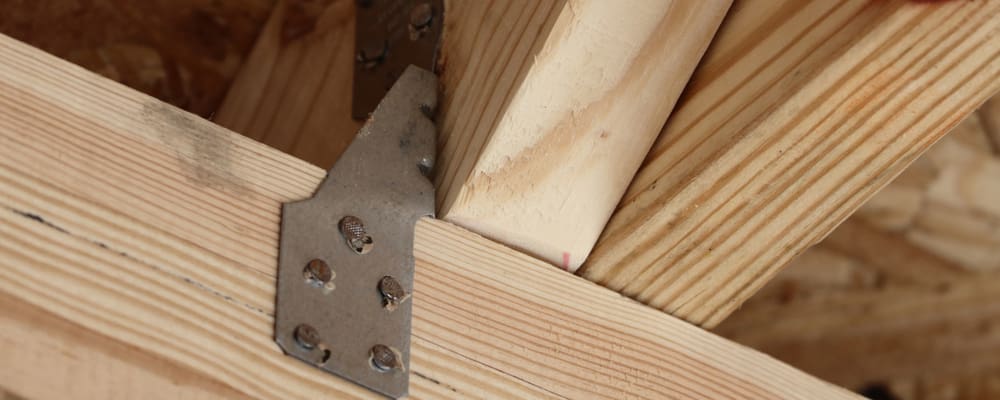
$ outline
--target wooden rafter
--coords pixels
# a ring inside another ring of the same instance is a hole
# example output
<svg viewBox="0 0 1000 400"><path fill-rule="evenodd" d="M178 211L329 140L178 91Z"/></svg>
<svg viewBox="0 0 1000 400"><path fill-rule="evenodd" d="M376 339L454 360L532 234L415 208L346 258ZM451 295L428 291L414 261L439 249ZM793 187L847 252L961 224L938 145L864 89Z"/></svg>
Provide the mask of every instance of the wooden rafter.
<svg viewBox="0 0 1000 400"><path fill-rule="evenodd" d="M336 0L327 5L323 3L279 0L249 56L220 108L213 118L216 123L326 169L332 166L353 139L362 122L351 119L351 88L354 62L354 0Z"/></svg>
<svg viewBox="0 0 1000 400"><path fill-rule="evenodd" d="M685 99L675 111L583 269L582 276L700 325L712 326L724 319L793 257L821 239L908 164L1000 88L1000 2L812 1L742 1L733 9L690 85Z"/></svg>

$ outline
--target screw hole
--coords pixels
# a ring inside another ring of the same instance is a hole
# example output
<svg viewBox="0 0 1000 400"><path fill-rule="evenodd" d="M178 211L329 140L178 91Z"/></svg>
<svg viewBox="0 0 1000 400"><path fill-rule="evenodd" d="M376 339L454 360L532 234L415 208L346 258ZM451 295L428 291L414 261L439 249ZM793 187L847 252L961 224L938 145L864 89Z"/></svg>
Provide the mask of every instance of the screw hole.
<svg viewBox="0 0 1000 400"><path fill-rule="evenodd" d="M420 110L424 116L432 121L434 120L434 109L429 105L425 104L421 104L419 107Z"/></svg>
<svg viewBox="0 0 1000 400"><path fill-rule="evenodd" d="M331 352L329 349L323 348L322 350L322 354L317 364L320 366L324 366L329 360L331 357Z"/></svg>
<svg viewBox="0 0 1000 400"><path fill-rule="evenodd" d="M352 248L356 253L361 254L365 254L369 252L373 244L373 240L370 236L366 235L362 238L358 239L353 239L350 241Z"/></svg>

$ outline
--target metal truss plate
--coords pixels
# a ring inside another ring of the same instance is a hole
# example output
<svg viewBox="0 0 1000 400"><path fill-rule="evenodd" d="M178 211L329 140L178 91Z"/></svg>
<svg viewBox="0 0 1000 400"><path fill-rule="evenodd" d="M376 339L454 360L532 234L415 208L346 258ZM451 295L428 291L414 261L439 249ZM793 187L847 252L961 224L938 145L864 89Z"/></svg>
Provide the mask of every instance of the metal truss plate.
<svg viewBox="0 0 1000 400"><path fill-rule="evenodd" d="M312 199L283 204L282 212L274 339L287 354L388 396L397 398L407 395L408 383L412 302L404 298L396 307L386 306L385 288L380 285L384 277L392 277L407 295L413 291L413 244L415 223L420 217L433 216L434 188L425 175L434 163L436 128L428 116L436 105L436 78L433 73L410 66L387 94L344 154L331 169ZM371 250L361 255L349 244L338 225L347 216L359 218L371 240ZM380 345L390 348L400 360L396 368L384 368L387 354L372 353Z"/></svg>
<svg viewBox="0 0 1000 400"><path fill-rule="evenodd" d="M443 25L444 0L357 0L355 48L356 60L354 69L352 115L356 119L366 118L405 69L411 64L433 72Z"/></svg>

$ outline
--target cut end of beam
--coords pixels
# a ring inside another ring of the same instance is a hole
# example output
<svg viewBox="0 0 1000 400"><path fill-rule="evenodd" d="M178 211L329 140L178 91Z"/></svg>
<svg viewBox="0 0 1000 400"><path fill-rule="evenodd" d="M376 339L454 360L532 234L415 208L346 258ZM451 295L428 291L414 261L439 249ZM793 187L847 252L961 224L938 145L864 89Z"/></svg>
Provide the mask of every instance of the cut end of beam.
<svg viewBox="0 0 1000 400"><path fill-rule="evenodd" d="M701 2L646 0L630 2L628 8L613 2L550 2L537 5L546 11L523 16L524 26L510 31L503 25L478 24L476 19L453 18L445 33L445 99L439 194L441 217L574 272L585 260L708 45L730 4L728 0ZM476 80L494 76L501 79L495 86L481 87ZM455 12L464 15L480 12L487 22L491 11L461 9ZM484 52L488 61L461 56L477 52ZM517 48L521 34L533 39ZM499 8L485 3L471 8ZM462 37L489 38L463 42Z"/></svg>

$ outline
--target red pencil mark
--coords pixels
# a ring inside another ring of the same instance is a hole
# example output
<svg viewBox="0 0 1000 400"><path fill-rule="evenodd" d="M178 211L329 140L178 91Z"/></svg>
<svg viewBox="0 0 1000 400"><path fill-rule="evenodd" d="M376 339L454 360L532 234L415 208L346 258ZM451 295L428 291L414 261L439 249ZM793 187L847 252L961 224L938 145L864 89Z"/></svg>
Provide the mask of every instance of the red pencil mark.
<svg viewBox="0 0 1000 400"><path fill-rule="evenodd" d="M570 257L570 253L566 252L563 252L563 259L562 268L567 271L569 270Z"/></svg>

